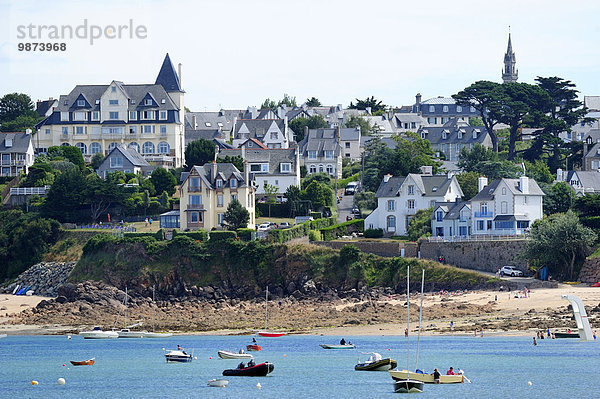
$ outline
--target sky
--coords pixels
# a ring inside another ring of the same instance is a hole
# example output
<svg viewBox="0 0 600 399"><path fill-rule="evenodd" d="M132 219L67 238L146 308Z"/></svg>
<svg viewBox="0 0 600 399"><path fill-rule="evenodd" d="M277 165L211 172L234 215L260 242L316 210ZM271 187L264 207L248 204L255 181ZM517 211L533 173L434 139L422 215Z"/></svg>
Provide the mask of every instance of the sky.
<svg viewBox="0 0 600 399"><path fill-rule="evenodd" d="M221 109L244 109L248 106L259 106L265 98L281 99L286 92L301 103L314 95L325 105L348 104L358 98L373 96L387 104L396 106L413 104L417 92L425 99L452 95L477 80L500 81L510 26L520 82L533 83L536 76L559 76L574 82L582 95L600 95L600 1L511 0L497 1L428 0L424 1L384 0L359 1L349 0L177 0L118 0L89 1L59 0L44 2L25 0L0 0L0 96L12 92L25 92L35 100L68 94L76 84L107 84L116 79L127 84L153 83L167 51L175 65L182 63L182 84L185 91L185 105L193 111L211 111ZM82 26L85 20L88 26L79 31L88 38L48 38L49 27L41 40L35 34L39 26ZM125 28L120 38L101 37L90 43L91 25L111 31L110 25L130 25L146 33L130 38ZM46 42L66 43L65 51L18 51L19 44ZM33 36L26 30L33 25Z"/></svg>

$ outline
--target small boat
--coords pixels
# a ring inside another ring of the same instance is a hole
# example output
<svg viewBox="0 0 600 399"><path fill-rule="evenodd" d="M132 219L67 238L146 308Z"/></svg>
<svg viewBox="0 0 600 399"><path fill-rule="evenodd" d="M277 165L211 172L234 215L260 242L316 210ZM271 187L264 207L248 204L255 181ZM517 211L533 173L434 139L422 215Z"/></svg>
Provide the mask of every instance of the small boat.
<svg viewBox="0 0 600 399"><path fill-rule="evenodd" d="M285 335L285 333L279 332L260 331L259 333L258 331L258 335L264 337L280 337Z"/></svg>
<svg viewBox="0 0 600 399"><path fill-rule="evenodd" d="M405 370L390 370L389 372L391 377L396 381L405 380L413 380L422 382L428 384L434 384L434 379L433 374L427 374L412 372L408 372ZM440 384L464 383L464 378L462 374L457 374L453 375L440 375Z"/></svg>
<svg viewBox="0 0 600 399"><path fill-rule="evenodd" d="M370 358L366 362L355 365L355 371L387 371L396 368L397 362L390 358L383 359L381 354L372 352Z"/></svg>
<svg viewBox="0 0 600 399"><path fill-rule="evenodd" d="M0 334L0 340L2 338L6 338L7 336L7 334Z"/></svg>
<svg viewBox="0 0 600 399"><path fill-rule="evenodd" d="M119 337L118 333L115 331L103 331L101 327L96 326L90 331L85 331L78 333L85 339L115 339Z"/></svg>
<svg viewBox="0 0 600 399"><path fill-rule="evenodd" d="M560 332L556 332L555 334L554 332L555 338L580 338L580 337L579 333Z"/></svg>
<svg viewBox="0 0 600 399"><path fill-rule="evenodd" d="M143 337L146 338L167 338L173 336L173 334L172 333L162 332L145 332L144 330L143 335Z"/></svg>
<svg viewBox="0 0 600 399"><path fill-rule="evenodd" d="M248 367L224 370L223 373L224 376L252 376L250 377L259 376L265 376L273 371L274 367L272 363L267 362Z"/></svg>
<svg viewBox="0 0 600 399"><path fill-rule="evenodd" d="M252 359L254 355L247 353L238 353L220 350L219 352L218 350L218 356L223 359Z"/></svg>
<svg viewBox="0 0 600 399"><path fill-rule="evenodd" d="M167 363L176 362L191 362L192 360L192 355L187 353L182 350L172 350L165 353L165 356Z"/></svg>
<svg viewBox="0 0 600 399"><path fill-rule="evenodd" d="M224 379L213 379L208 381L207 385L213 387L225 387L227 386L229 381Z"/></svg>
<svg viewBox="0 0 600 399"><path fill-rule="evenodd" d="M285 335L285 333L281 332L275 332L269 331L267 330L268 322L268 299L269 293L268 286L266 287L265 304L265 330L263 331L258 332L258 335L264 337L269 337L271 338L276 337L280 337Z"/></svg>
<svg viewBox="0 0 600 399"><path fill-rule="evenodd" d="M262 346L255 344L250 344L246 346L246 350L249 351L260 351L262 350Z"/></svg>
<svg viewBox="0 0 600 399"><path fill-rule="evenodd" d="M92 358L87 360L81 361L70 361L71 364L75 366L84 366L93 365L95 362L95 358Z"/></svg>
<svg viewBox="0 0 600 399"><path fill-rule="evenodd" d="M400 380L394 382L394 388L396 393L423 393L423 382L412 380Z"/></svg>
<svg viewBox="0 0 600 399"><path fill-rule="evenodd" d="M344 345L338 344L331 345L325 344L320 344L321 347L325 349L354 349L356 345L348 343L350 344L342 344Z"/></svg>

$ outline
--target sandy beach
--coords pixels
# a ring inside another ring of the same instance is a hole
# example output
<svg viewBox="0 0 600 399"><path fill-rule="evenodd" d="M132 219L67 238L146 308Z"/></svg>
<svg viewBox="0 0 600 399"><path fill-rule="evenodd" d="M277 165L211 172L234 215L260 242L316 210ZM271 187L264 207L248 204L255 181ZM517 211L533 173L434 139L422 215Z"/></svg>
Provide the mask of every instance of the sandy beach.
<svg viewBox="0 0 600 399"><path fill-rule="evenodd" d="M423 299L423 334L438 334L471 335L483 329L485 335L531 335L534 331L549 328L556 330L576 329L576 325L568 308L568 301L561 299L562 295L572 294L582 299L587 311L592 329L600 328L600 288L577 285L560 284L557 288L538 288L526 293L522 291L471 291L464 293L426 293ZM333 303L282 300L277 306L273 306L270 313L270 327L284 329L292 333L302 333L351 336L356 335L402 335L406 326L406 299L403 295L367 301L338 300ZM42 314L34 307L47 297L0 295L0 333L15 334L48 334L75 333L84 325L113 323L115 316L114 310L87 317L80 304L56 304L58 311ZM265 305L255 300L233 304L180 304L160 309L164 328L181 333L220 334L246 334L261 328ZM411 296L411 333L415 333L418 323L420 296L416 293ZM151 309L145 306L130 309L132 318L147 318ZM190 324L182 321L189 314ZM192 319L199 319L195 325ZM78 308L71 311L69 306Z"/></svg>

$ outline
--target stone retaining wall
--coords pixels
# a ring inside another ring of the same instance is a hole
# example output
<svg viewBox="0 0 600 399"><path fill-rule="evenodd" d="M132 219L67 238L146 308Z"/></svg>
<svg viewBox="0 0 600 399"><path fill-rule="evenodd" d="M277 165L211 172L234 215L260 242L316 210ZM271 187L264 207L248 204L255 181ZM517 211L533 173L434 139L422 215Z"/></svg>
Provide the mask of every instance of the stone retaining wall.
<svg viewBox="0 0 600 399"><path fill-rule="evenodd" d="M401 256L403 248L405 257L417 257L417 244L412 242L409 243L391 240L389 241L375 241L353 240L345 241L337 240L335 241L323 241L313 242L313 244L329 247L335 249L340 249L345 245L349 244L354 245L359 248L361 252L373 254L386 257L392 257Z"/></svg>
<svg viewBox="0 0 600 399"><path fill-rule="evenodd" d="M592 284L600 281L600 258L587 258L584 263L581 269L579 276L579 281L586 283L590 283Z"/></svg>
<svg viewBox="0 0 600 399"><path fill-rule="evenodd" d="M58 291L58 287L66 282L74 267L77 262L42 262L32 266L16 278L14 282L7 286L3 291L5 293L11 293L18 284L22 287L30 286L35 295L53 297L57 296Z"/></svg>

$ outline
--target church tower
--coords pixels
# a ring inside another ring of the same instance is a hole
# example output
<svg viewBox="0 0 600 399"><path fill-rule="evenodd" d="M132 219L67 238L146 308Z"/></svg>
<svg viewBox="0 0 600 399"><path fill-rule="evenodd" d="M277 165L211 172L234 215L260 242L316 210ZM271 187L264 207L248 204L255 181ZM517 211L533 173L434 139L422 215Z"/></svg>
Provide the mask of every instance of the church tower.
<svg viewBox="0 0 600 399"><path fill-rule="evenodd" d="M504 83L509 83L516 82L518 78L518 71L516 68L516 59L515 54L512 49L511 38L510 31L509 33L508 44L507 51L504 57L504 68L502 72L502 78Z"/></svg>

